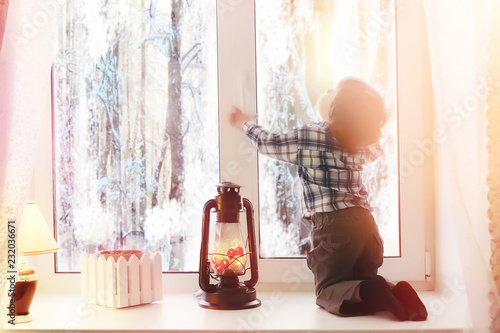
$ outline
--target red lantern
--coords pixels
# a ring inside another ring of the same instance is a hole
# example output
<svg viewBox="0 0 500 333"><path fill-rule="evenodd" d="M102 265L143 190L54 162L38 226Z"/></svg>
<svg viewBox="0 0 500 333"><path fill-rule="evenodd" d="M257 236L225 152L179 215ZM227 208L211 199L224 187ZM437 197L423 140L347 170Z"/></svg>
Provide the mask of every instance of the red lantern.
<svg viewBox="0 0 500 333"><path fill-rule="evenodd" d="M239 193L241 186L233 183L225 182L217 186L218 195L205 204L202 229L202 239L200 255L199 283L203 293L202 299L199 303L201 307L213 309L242 309L258 307L261 303L256 296L255 286L258 279L257 257L252 203L246 198L242 199ZM247 230L248 238L244 242L239 218L240 212L246 212ZM217 214L214 228L214 238L209 251L210 241L210 214L213 208ZM240 283L239 277L245 274L249 268L251 275L249 280ZM217 284L210 284L211 277L216 280Z"/></svg>

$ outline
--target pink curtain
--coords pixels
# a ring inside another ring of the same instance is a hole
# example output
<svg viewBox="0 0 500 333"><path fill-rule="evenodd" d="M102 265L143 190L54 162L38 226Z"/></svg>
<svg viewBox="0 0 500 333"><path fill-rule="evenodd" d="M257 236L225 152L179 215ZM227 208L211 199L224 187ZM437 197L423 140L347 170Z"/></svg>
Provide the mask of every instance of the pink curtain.
<svg viewBox="0 0 500 333"><path fill-rule="evenodd" d="M3 188L3 182L5 178L4 161L6 157L6 142L5 137L9 135L6 128L4 128L4 124L9 123L10 118L4 108L4 104L0 100L0 131L3 135L0 139L0 198L2 198ZM4 37L5 28L7 19L8 8L9 4L9 0L0 0L0 58L2 54L2 49ZM0 87L5 87L2 84ZM0 79L3 82L4 81Z"/></svg>
<svg viewBox="0 0 500 333"><path fill-rule="evenodd" d="M9 0L0 0L0 55L1 53L2 47L4 34L7 17L8 10L9 4Z"/></svg>
<svg viewBox="0 0 500 333"><path fill-rule="evenodd" d="M0 39L1 43L0 64L0 308L5 309L9 300L7 281L7 272L10 268L7 261L7 224L11 219L21 223L20 218L31 188L31 182L38 143L38 138L43 117L50 110L50 75L54 52L56 9L42 1L33 0L13 1L0 0ZM16 242L16 255L22 254L22 235L18 235ZM6 311L0 311L0 326L5 322ZM6 14L8 4L8 18Z"/></svg>

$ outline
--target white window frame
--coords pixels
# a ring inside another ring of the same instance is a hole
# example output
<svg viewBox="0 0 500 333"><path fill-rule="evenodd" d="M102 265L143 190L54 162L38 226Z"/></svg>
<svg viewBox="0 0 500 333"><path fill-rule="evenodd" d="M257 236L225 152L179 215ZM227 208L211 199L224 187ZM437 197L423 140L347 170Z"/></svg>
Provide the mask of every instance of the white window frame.
<svg viewBox="0 0 500 333"><path fill-rule="evenodd" d="M423 8L422 4L409 0L398 0L397 24L399 113L400 117L400 142L402 175L401 190L401 232L402 258L385 258L379 273L393 281L404 280L411 281L420 290L433 290L433 266L425 258L433 257L433 227L434 223L433 196L433 165L432 154L425 154L421 143L432 137L431 91ZM229 126L227 118L233 104L243 109L248 113L257 113L255 0L217 0L218 65L220 146L220 181L232 181L244 186L242 196L247 198L254 204L255 220L259 222L258 195L258 155L241 132ZM52 133L51 108L49 103L46 109L47 115L44 121L33 182L32 196L39 204L48 222L53 220L52 147ZM259 259L259 286L279 284L283 288L294 290L301 288L312 289L312 275L307 267L304 259ZM51 291L65 291L78 292L80 286L78 273L55 273L54 255L28 257L39 271L39 288ZM193 291L198 288L198 273L167 273L162 275L166 292ZM200 206L200 219L203 210Z"/></svg>

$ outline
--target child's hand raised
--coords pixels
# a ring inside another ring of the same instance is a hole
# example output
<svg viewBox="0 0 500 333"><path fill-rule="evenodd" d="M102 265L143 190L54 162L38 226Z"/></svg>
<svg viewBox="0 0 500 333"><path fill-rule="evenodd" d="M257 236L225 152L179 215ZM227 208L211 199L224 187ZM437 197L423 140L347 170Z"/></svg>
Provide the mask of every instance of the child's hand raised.
<svg viewBox="0 0 500 333"><path fill-rule="evenodd" d="M249 120L253 120L257 119L258 115L256 114L252 115L248 115L244 113L238 108L234 106L231 108L233 109L229 116L229 121L230 125L239 129L241 129L244 123Z"/></svg>

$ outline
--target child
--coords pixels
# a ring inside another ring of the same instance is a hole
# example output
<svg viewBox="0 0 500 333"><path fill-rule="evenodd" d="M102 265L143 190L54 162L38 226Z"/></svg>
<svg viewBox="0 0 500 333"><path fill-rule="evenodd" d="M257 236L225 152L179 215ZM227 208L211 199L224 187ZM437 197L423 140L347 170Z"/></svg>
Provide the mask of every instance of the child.
<svg viewBox="0 0 500 333"><path fill-rule="evenodd" d="M361 176L363 166L376 160L383 153L380 145L381 129L387 120L388 116L382 97L367 83L357 78L348 77L341 80L335 88L329 90L319 98L316 108L323 121L282 133L271 133L255 123L256 115L251 116L234 107L229 119L230 124L243 130L254 146L264 155L297 165L302 186L303 212L306 217L311 217L314 227L312 234L313 249L307 256L307 263L314 276L317 299L316 303L331 313L343 316L351 316L371 314L388 309L398 320L425 320L427 316L426 308L410 285L403 281L394 286L376 273L383 260L383 244L373 217Z"/></svg>

